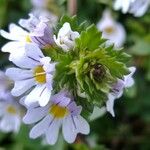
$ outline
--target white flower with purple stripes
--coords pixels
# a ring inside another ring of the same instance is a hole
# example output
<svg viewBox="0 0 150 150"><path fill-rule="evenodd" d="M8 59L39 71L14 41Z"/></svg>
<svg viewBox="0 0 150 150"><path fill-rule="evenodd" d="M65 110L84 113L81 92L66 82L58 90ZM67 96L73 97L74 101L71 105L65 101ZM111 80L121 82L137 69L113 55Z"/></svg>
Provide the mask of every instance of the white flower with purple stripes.
<svg viewBox="0 0 150 150"><path fill-rule="evenodd" d="M119 98L123 95L123 90L126 88L128 88L134 85L134 81L133 77L132 77L136 70L136 68L135 67L131 67L129 68L130 74L123 77L125 78L123 80L119 79L118 79L117 83L113 85L111 90L112 90L108 95L108 99L106 103L106 108L108 112L110 112L113 117L115 116L114 109L114 101Z"/></svg>
<svg viewBox="0 0 150 150"><path fill-rule="evenodd" d="M54 35L54 39L55 43L65 51L67 52L68 51L74 47L75 43L75 39L79 37L80 36L78 32L76 31L72 31L70 24L67 22L65 22L62 27L59 31L57 37Z"/></svg>
<svg viewBox="0 0 150 150"><path fill-rule="evenodd" d="M41 16L30 14L29 13L29 18L27 19L20 19L19 24L30 32L30 38L33 43L35 43L41 48L47 47L52 45L53 43L54 45L53 32L51 25L49 23L50 19L45 16L39 15Z"/></svg>
<svg viewBox="0 0 150 150"><path fill-rule="evenodd" d="M44 136L47 142L48 143L52 145L56 143L58 136L60 128L62 127L62 132L65 140L69 143L73 143L75 140L78 133L84 134L88 134L90 129L89 130L89 125L85 119L80 115L82 108L81 106L77 106L75 102L71 100L71 99L67 91L60 91L59 93L53 96L52 97L50 102L47 106L43 107L41 107L35 104L31 106L27 107L27 112L23 119L24 123L29 124L38 123L31 129L30 133L30 137L34 139L40 136Z"/></svg>
<svg viewBox="0 0 150 150"><path fill-rule="evenodd" d="M45 106L48 102L50 98L52 89L53 77L55 71L55 67L56 63L50 63L51 59L48 57L44 57L43 53L41 51L37 46L33 44L30 44L25 46L26 50L22 58L17 59L16 57L12 60L14 64L18 66L20 68L11 68L7 69L6 74L8 76L15 81L15 84L13 90L12 88L12 92L13 96L19 96L25 93L29 93L25 99L25 103L28 105L30 105L30 104L38 101L40 105L41 106Z"/></svg>
<svg viewBox="0 0 150 150"><path fill-rule="evenodd" d="M25 44L27 43L31 43L31 40L29 35L31 34L20 27L12 23L9 26L9 32L3 31L5 30L0 30L0 32L1 36L2 36L7 39L12 40L6 44L2 47L2 51L5 52L11 53L10 54L9 60L11 61L11 58L17 55L20 55L20 53L24 53L25 49Z"/></svg>

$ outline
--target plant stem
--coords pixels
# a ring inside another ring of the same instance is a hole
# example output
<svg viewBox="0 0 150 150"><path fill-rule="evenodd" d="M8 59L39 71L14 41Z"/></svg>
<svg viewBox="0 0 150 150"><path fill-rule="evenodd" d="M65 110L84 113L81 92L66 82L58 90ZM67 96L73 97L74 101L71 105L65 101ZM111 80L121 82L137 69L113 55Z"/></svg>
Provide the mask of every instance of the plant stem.
<svg viewBox="0 0 150 150"><path fill-rule="evenodd" d="M68 0L68 11L71 16L76 15L77 11L77 0Z"/></svg>

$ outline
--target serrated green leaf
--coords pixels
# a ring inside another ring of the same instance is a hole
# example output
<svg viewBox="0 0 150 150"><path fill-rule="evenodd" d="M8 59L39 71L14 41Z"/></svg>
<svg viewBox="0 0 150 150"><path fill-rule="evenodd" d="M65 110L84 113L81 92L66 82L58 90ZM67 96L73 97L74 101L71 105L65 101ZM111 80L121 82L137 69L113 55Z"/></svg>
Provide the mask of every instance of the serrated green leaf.
<svg viewBox="0 0 150 150"><path fill-rule="evenodd" d="M70 24L71 28L73 31L78 31L76 32L82 33L80 32L86 29L88 25L87 21L85 21L80 24L78 22L77 16L74 16L70 17L66 15L62 16L64 17L61 17L60 21L57 26L55 30L55 32L56 36L58 32L63 25L64 23L68 22Z"/></svg>
<svg viewBox="0 0 150 150"><path fill-rule="evenodd" d="M70 17L65 15L60 19L60 24L61 26L66 22L70 23L70 25L72 29L73 30L77 30L78 29L78 25L77 16Z"/></svg>
<svg viewBox="0 0 150 150"><path fill-rule="evenodd" d="M128 54L122 51L124 50L120 49L118 50L117 48L117 51L114 47L114 45L113 45L111 46L110 46L106 48L105 48L107 52L108 50L109 55L111 55L111 57L115 57L117 60L118 61L126 63L127 62L131 59L131 56Z"/></svg>
<svg viewBox="0 0 150 150"><path fill-rule="evenodd" d="M83 50L87 50L92 51L98 48L100 45L101 44L106 40L102 39L101 38L101 34L98 30L95 25L93 25L89 26L86 30L86 31L81 32L81 33L80 37L76 39L76 48L81 50L81 51Z"/></svg>

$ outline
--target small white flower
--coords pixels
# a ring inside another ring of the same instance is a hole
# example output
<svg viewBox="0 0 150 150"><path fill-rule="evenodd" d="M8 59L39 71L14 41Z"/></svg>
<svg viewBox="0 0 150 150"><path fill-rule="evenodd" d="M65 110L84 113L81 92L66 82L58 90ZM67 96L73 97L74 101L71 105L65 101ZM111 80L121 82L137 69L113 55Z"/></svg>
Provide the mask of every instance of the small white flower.
<svg viewBox="0 0 150 150"><path fill-rule="evenodd" d="M31 103L39 101L40 106L45 106L48 102L50 98L51 94L52 88L53 75L55 70L55 64L57 63L50 63L51 59L48 57L44 57L44 56L41 51L37 46L33 44L30 44L25 46L26 51L22 57L23 58L19 58L19 62L16 57L12 59L13 63L20 67L18 68L11 68L7 69L6 74L9 77L15 81L15 84L13 89L12 90L12 95L15 96L19 96L28 91L31 90L31 91L28 95L25 100L26 104L30 105ZM31 88L35 87L34 88L34 89Z"/></svg>
<svg viewBox="0 0 150 150"><path fill-rule="evenodd" d="M12 24L9 25L9 33L3 30L0 30L0 32L1 36L2 36L7 39L11 40L13 41L9 42L2 47L2 51L5 52L9 52L10 54L9 60L10 59L11 61L11 57L19 53L19 54L24 52L25 51L24 47L26 43L30 43L31 41L30 37L28 32L24 30L20 27L12 23Z"/></svg>
<svg viewBox="0 0 150 150"><path fill-rule="evenodd" d="M63 26L59 31L57 37L57 39L55 35L54 34L54 39L57 45L61 47L64 51L69 51L69 49L73 48L75 44L75 39L79 37L79 33L75 31L72 31L69 23L67 21L66 24L65 22Z"/></svg>
<svg viewBox="0 0 150 150"><path fill-rule="evenodd" d="M58 21L58 17L56 15L49 11L44 9L33 9L31 13L38 18L39 18L39 13L40 15L41 16L48 19L48 25L51 27L55 27Z"/></svg>
<svg viewBox="0 0 150 150"><path fill-rule="evenodd" d="M150 4L150 0L116 0L114 4L114 9L117 10L121 9L123 13L127 13L128 12L132 14L136 17L138 17L143 16L149 7Z"/></svg>
<svg viewBox="0 0 150 150"><path fill-rule="evenodd" d="M46 16L43 16L39 15L41 16L36 16L32 14L29 14L29 18L27 19L21 19L20 18L19 23L21 26L29 31L31 36L43 36L44 34L44 30L47 26L46 22L47 23L49 21L48 18L44 17Z"/></svg>
<svg viewBox="0 0 150 150"><path fill-rule="evenodd" d="M20 19L19 24L23 27L27 29L30 33L30 37L33 43L36 43L40 48L44 48L50 46L54 44L53 34L53 30L51 25L50 24L51 20L48 18L47 18L46 14L44 15L40 13L40 15L38 14L29 14L29 18L27 19Z"/></svg>
<svg viewBox="0 0 150 150"><path fill-rule="evenodd" d="M117 22L113 19L109 10L105 10L107 11L104 11L102 18L99 22L98 21L97 27L102 33L102 37L106 39L108 39L108 41L106 43L107 45L114 44L116 48L117 48L121 47L124 43L126 38L126 33L124 28L121 24Z"/></svg>
<svg viewBox="0 0 150 150"><path fill-rule="evenodd" d="M21 109L19 105L18 105L8 91L6 98L5 96L6 99L4 100L1 99L0 102L0 118L1 116L0 125L0 130L4 132L18 132L20 128L21 120Z"/></svg>
<svg viewBox="0 0 150 150"><path fill-rule="evenodd" d="M125 88L128 88L134 85L134 81L133 77L132 77L136 70L136 68L134 67L129 67L130 74L125 76L124 75Z"/></svg>
<svg viewBox="0 0 150 150"><path fill-rule="evenodd" d="M129 13L133 14L135 17L140 17L144 15L148 9L150 5L150 0L136 0L135 2L131 4L129 11Z"/></svg>
<svg viewBox="0 0 150 150"><path fill-rule="evenodd" d="M136 68L135 67L131 67L129 68L130 74L125 76L124 75L124 80L122 80L118 79L117 83L113 85L111 92L108 94L108 99L106 103L106 107L107 111L111 113L113 117L115 116L114 109L114 103L115 99L116 99L120 98L123 94L123 92L124 88L128 88L132 86L133 86L134 82L133 75L136 70Z"/></svg>
<svg viewBox="0 0 150 150"><path fill-rule="evenodd" d="M45 8L47 5L47 0L31 0L32 5L37 9Z"/></svg>
<svg viewBox="0 0 150 150"><path fill-rule="evenodd" d="M124 13L127 13L131 4L132 3L136 1L137 0L116 0L114 4L114 9L117 10L122 9L123 14Z"/></svg>
<svg viewBox="0 0 150 150"><path fill-rule="evenodd" d="M48 143L52 145L56 143L61 125L62 127L62 132L65 140L69 143L73 143L75 140L78 133L87 134L89 133L89 125L85 119L80 115L82 108L81 106L77 106L74 101L71 100L68 96L68 92L66 91L62 91L57 94L53 96L52 96L51 100L52 99L48 105L44 107L40 107L36 106L28 107L27 113L23 119L23 121L27 124L32 124L38 122L32 129L30 132L30 137L34 139L38 137L43 135Z"/></svg>

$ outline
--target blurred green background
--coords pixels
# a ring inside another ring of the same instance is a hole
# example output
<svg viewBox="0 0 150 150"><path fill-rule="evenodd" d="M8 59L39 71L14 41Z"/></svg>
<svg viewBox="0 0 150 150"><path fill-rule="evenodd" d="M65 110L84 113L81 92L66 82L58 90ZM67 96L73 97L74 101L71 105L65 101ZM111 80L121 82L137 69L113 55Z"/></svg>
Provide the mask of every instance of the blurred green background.
<svg viewBox="0 0 150 150"><path fill-rule="evenodd" d="M101 19L102 13L105 8L110 8L115 18L124 25L127 33L127 38L125 43L124 48L126 52L132 55L132 60L130 61L130 65L134 65L138 68L134 76L135 78L135 85L131 88L127 90L122 98L115 101L115 107L116 117L114 118L108 113L99 119L95 120L90 123L91 127L91 132L89 136L85 137L79 136L75 144L71 145L66 144L60 136L60 138L55 146L45 146L41 139L36 140L32 140L28 138L29 128L23 124L20 131L17 135L10 133L8 134L0 133L0 150L68 150L134 150L150 150L150 10L143 17L136 18L128 14L124 15L119 11L113 11L112 4L113 0L78 0L78 8L77 12L78 18L80 22L86 20L90 23L96 23ZM12 22L17 23L19 19L27 17L32 8L30 0L0 0L0 28L7 30L8 24ZM50 0L48 7L49 10L58 15L63 13L67 13L67 0ZM0 53L0 68L3 69L9 65L8 58L7 54ZM0 48L7 41L1 37L0 37ZM89 145L92 145L92 148L89 148Z"/></svg>

